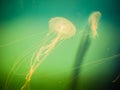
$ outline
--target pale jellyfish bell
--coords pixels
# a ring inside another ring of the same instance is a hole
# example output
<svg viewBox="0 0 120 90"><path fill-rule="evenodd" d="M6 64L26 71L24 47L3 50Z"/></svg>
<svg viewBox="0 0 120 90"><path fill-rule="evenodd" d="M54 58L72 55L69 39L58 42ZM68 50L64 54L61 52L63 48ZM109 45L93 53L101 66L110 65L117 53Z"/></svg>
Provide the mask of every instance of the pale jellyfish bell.
<svg viewBox="0 0 120 90"><path fill-rule="evenodd" d="M97 34L97 30L100 18L101 18L101 12L100 11L96 11L92 13L91 13L88 19L88 22L92 31L92 37L95 38L97 38L95 37L99 34Z"/></svg>
<svg viewBox="0 0 120 90"><path fill-rule="evenodd" d="M72 23L73 22L71 22L68 20L62 17L54 17L56 18L52 18L49 22L49 28L51 33L55 33L59 38L60 36L60 40L68 39L69 38L73 36L74 36L75 32L76 34L76 29Z"/></svg>

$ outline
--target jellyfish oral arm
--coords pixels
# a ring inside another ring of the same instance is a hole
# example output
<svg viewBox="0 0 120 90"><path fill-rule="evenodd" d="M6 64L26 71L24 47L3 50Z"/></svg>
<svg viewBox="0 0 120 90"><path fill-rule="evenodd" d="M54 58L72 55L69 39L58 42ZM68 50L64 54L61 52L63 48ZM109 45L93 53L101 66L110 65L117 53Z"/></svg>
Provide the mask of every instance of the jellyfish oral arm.
<svg viewBox="0 0 120 90"><path fill-rule="evenodd" d="M49 45L44 46L39 51L36 56L35 62L32 65L27 75L26 75L26 80L22 87L21 87L21 90L23 90L27 85L30 81L32 76L35 71L37 69L37 67L39 67L40 64L45 60L45 58L47 57L51 50L53 49L59 40L59 36L54 39L52 42L52 43L49 44ZM43 57L41 58L41 56ZM42 54L43 53L43 54ZM43 56L42 55L43 55Z"/></svg>

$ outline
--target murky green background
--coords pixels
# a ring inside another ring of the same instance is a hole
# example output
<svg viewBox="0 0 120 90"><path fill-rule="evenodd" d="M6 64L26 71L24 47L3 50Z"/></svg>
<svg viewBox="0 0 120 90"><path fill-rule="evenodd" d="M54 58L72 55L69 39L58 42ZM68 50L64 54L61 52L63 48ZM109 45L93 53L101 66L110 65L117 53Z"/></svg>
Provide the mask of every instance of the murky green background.
<svg viewBox="0 0 120 90"><path fill-rule="evenodd" d="M20 68L15 67L14 72L11 77L7 90L20 90L21 86L25 80L25 76L30 66L30 60L35 50L40 48L42 42L49 29L48 23L51 18L58 17L63 17L71 21L75 25L77 32L75 36L63 42L58 44L56 48L55 48L41 65L36 71L33 76L30 83L30 90L110 90L110 89L115 90L115 88L119 88L118 83L118 79L115 84L111 82L118 76L120 71L119 67L120 59L120 29L119 22L120 18L118 2L120 0L0 0L0 86L1 90L5 89L4 88L5 82L10 71L13 65L18 61L20 61L18 65L16 65ZM84 59L81 60L76 56L79 56L79 47L83 48L87 45L81 47L82 32L79 31L83 30L86 26L88 17L92 11L101 11L102 15L98 28L98 37L95 39L90 39L90 43L87 51L85 52ZM79 68L79 77L77 77L77 85L72 89L71 88L72 84L74 80L73 73L78 68ZM81 63L80 66L74 68L75 60L80 60Z"/></svg>

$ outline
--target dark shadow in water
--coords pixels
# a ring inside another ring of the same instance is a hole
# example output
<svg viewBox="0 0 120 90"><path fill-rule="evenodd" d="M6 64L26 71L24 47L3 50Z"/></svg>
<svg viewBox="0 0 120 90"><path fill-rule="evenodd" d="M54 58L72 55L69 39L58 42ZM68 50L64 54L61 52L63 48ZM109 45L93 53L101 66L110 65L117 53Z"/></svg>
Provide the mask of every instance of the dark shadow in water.
<svg viewBox="0 0 120 90"><path fill-rule="evenodd" d="M85 56L88 50L91 43L90 36L91 35L85 35L89 33L90 29L89 30L88 26L84 29L84 33L82 34L80 43L76 56L75 62L73 67L74 69L72 72L71 80L69 88L69 90L77 90L81 89L79 88L78 87L79 84L79 87L81 87L80 84L80 75L79 75L81 71L81 66ZM103 79L103 83L95 82L94 83L95 86L93 88L93 85L90 87L95 89L87 89L87 86L86 88L85 86L86 90L120 90L120 56L116 57L115 56L114 61L116 63L112 63L115 64L115 69L113 73L114 73L109 80L110 81L106 83L106 79L105 82ZM120 47L118 47L117 55L120 54ZM113 81L112 83L113 78L115 81L115 82ZM108 76L110 76L109 73ZM101 82L101 81L99 78L100 82ZM111 72L112 74L112 71Z"/></svg>
<svg viewBox="0 0 120 90"><path fill-rule="evenodd" d="M89 33L90 29L87 27L89 26L85 27L85 28L82 34L80 43L76 56L75 62L73 67L74 69L72 73L72 75L70 85L70 90L77 90L78 80L79 82L79 75L81 67L80 69L80 67L82 63L83 59L84 61L84 56L85 56L88 49L90 45L90 37Z"/></svg>
<svg viewBox="0 0 120 90"><path fill-rule="evenodd" d="M120 55L119 57L115 58L115 72L114 70L115 73L113 77L114 77L114 79L111 84L109 88L111 88L108 90L120 90ZM119 48L117 53L120 54L120 48Z"/></svg>

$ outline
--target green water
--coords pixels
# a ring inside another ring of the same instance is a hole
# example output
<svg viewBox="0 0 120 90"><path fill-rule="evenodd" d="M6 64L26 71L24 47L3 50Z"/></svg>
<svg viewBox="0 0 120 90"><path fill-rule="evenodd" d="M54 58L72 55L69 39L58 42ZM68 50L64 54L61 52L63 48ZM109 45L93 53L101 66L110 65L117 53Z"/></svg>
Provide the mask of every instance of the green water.
<svg viewBox="0 0 120 90"><path fill-rule="evenodd" d="M80 68L79 72L79 76L77 82L77 90L110 90L111 86L113 85L112 81L116 78L119 73L119 64L120 42L119 40L120 36L119 18L119 14L117 13L118 7L117 1L111 0L100 0L102 1L95 0L91 0L91 2L88 0L45 0L47 1L41 0L13 0L10 2L6 0L1 0L1 8L0 13L1 11L0 20L0 86L1 90L4 88L5 82L10 71L12 67L18 60L20 61L12 74L7 90L20 90L22 85L25 80L25 77L30 67L30 60L33 53L41 47L41 43L44 39L45 35L48 33L49 29L48 23L51 18L58 17L63 17L71 21L75 26L77 31L75 36L63 42L58 44L57 46L34 73L30 83L30 89L33 90L70 90L71 84L73 80L72 74L76 68ZM79 32L86 27L88 17L92 11L101 11L102 15L98 28L98 37L95 39L90 39L90 44L88 49L85 53L84 59L81 60L81 65L78 67L73 67L76 59L76 55L78 54L79 48L82 43L80 43L81 38L83 33ZM114 88L118 87L117 84Z"/></svg>

